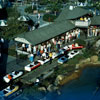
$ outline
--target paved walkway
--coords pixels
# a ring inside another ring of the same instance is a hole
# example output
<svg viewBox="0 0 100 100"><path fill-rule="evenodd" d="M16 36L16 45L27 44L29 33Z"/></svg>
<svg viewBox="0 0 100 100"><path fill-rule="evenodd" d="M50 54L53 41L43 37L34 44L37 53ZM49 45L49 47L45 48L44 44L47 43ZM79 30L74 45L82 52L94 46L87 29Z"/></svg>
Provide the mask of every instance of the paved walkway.
<svg viewBox="0 0 100 100"><path fill-rule="evenodd" d="M41 13L41 17L38 21L37 16L37 14L29 14L24 11L26 7L26 5L21 5L23 6L18 6L17 8L18 12L22 15L28 15L33 21L38 22L39 21L40 23L40 27L43 26L49 25L49 22L43 21L43 15L45 14ZM28 7L28 6L27 5L27 7Z"/></svg>

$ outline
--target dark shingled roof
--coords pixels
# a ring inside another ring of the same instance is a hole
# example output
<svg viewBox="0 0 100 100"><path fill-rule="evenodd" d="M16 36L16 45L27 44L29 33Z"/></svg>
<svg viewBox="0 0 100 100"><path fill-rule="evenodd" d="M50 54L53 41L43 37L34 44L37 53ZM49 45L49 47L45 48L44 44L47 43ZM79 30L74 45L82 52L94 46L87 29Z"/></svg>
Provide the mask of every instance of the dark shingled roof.
<svg viewBox="0 0 100 100"><path fill-rule="evenodd" d="M24 33L19 35L18 37L26 39L28 41L33 45L35 45L41 43L50 39L64 33L65 32L66 32L74 28L75 28L75 24L74 26L70 21L66 20L67 21L58 22L54 22L54 23L49 25L35 30L30 32Z"/></svg>
<svg viewBox="0 0 100 100"><path fill-rule="evenodd" d="M69 10L69 7L66 7L66 8L62 10L62 11L58 17L55 21L60 21L68 19L68 20L73 19L75 19L85 15L91 13L91 12L85 9L78 7L73 8L73 10Z"/></svg>
<svg viewBox="0 0 100 100"><path fill-rule="evenodd" d="M100 16L93 16L95 17L91 18L91 25L100 25Z"/></svg>

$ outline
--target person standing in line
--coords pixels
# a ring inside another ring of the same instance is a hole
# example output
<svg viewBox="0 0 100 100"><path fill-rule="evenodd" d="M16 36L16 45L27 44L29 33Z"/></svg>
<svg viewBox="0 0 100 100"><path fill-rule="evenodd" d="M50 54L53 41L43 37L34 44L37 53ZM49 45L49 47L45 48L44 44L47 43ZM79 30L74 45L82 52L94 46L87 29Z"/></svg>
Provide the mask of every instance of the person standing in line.
<svg viewBox="0 0 100 100"><path fill-rule="evenodd" d="M70 42L70 33L68 36L68 42Z"/></svg>
<svg viewBox="0 0 100 100"><path fill-rule="evenodd" d="M40 13L38 13L37 18L39 20L41 16Z"/></svg>
<svg viewBox="0 0 100 100"><path fill-rule="evenodd" d="M88 27L87 34L88 38L90 35L90 27Z"/></svg>
<svg viewBox="0 0 100 100"><path fill-rule="evenodd" d="M36 55L36 46L33 47L33 53L35 57Z"/></svg>
<svg viewBox="0 0 100 100"><path fill-rule="evenodd" d="M32 62L34 62L34 56L32 52L29 57L29 60Z"/></svg>
<svg viewBox="0 0 100 100"><path fill-rule="evenodd" d="M78 38L80 38L80 29L78 29Z"/></svg>
<svg viewBox="0 0 100 100"><path fill-rule="evenodd" d="M93 36L95 36L95 28L92 29Z"/></svg>
<svg viewBox="0 0 100 100"><path fill-rule="evenodd" d="M92 29L92 27L90 27L90 36L93 36Z"/></svg>
<svg viewBox="0 0 100 100"><path fill-rule="evenodd" d="M95 36L97 36L98 30L96 27L95 32Z"/></svg>
<svg viewBox="0 0 100 100"><path fill-rule="evenodd" d="M65 42L68 43L68 35L66 35L65 38Z"/></svg>
<svg viewBox="0 0 100 100"><path fill-rule="evenodd" d="M60 49L61 45L60 39L58 42L58 51Z"/></svg>
<svg viewBox="0 0 100 100"><path fill-rule="evenodd" d="M47 45L48 51L49 52L51 52L51 45L50 41Z"/></svg>
<svg viewBox="0 0 100 100"><path fill-rule="evenodd" d="M50 61L50 65L52 62L52 52L50 52L49 55Z"/></svg>
<svg viewBox="0 0 100 100"><path fill-rule="evenodd" d="M25 44L23 42L22 47L23 52L25 49Z"/></svg>
<svg viewBox="0 0 100 100"><path fill-rule="evenodd" d="M31 53L32 52L30 43L27 49L27 52Z"/></svg>
<svg viewBox="0 0 100 100"><path fill-rule="evenodd" d="M56 48L58 51L58 40L56 40Z"/></svg>
<svg viewBox="0 0 100 100"><path fill-rule="evenodd" d="M41 58L40 48L39 50L38 48L37 52L37 56Z"/></svg>
<svg viewBox="0 0 100 100"><path fill-rule="evenodd" d="M41 46L40 53L42 54L44 52L43 49L44 48L42 44Z"/></svg>

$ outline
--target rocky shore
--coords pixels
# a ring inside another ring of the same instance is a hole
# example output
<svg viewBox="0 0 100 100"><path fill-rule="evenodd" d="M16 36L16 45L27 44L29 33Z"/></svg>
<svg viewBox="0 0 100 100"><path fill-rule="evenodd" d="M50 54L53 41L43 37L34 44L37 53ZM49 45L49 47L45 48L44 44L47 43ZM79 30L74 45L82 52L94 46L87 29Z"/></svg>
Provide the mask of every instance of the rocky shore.
<svg viewBox="0 0 100 100"><path fill-rule="evenodd" d="M78 62L80 63L75 65L76 67L75 66L75 71L69 75L68 76L64 76L62 80L59 80L59 85L63 85L71 81L72 80L79 78L83 70L87 67L100 67L100 61L98 61L98 56L95 55L91 57L81 61L82 62Z"/></svg>
<svg viewBox="0 0 100 100"><path fill-rule="evenodd" d="M54 81L54 83L51 83L49 84L45 87L41 87L37 88L41 91L44 91L46 93L48 90L50 92L57 91L58 95L60 95L61 94L59 90L60 86L61 86L68 83L69 82L75 79L79 78L83 70L87 67L100 67L100 61L98 61L98 56L96 55L93 56L84 60L82 60L77 64L75 66L75 70L72 72L65 75L61 74L63 75L57 75Z"/></svg>

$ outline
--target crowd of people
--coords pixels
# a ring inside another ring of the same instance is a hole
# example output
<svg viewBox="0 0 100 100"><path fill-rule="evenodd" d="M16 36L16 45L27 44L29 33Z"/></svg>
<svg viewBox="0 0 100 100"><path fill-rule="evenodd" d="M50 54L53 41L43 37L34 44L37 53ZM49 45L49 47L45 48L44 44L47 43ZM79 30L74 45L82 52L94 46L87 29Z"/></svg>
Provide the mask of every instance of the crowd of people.
<svg viewBox="0 0 100 100"><path fill-rule="evenodd" d="M64 44L66 44L73 40L77 39L75 38L80 38L80 34L81 30L79 29L76 29L72 30L63 34L63 35L55 37L57 38L52 38L52 39L46 42L35 46L31 46L30 44L28 45L29 44L24 44L23 42L22 46L22 50L27 52L30 53L29 57L31 62L33 62L35 57L37 56L37 57L41 59L45 59L50 58L51 60L52 56L52 52L58 52L59 50L63 45Z"/></svg>
<svg viewBox="0 0 100 100"><path fill-rule="evenodd" d="M100 34L100 27L94 26L92 26L88 28L88 32L87 33L88 37L95 36L99 36Z"/></svg>
<svg viewBox="0 0 100 100"><path fill-rule="evenodd" d="M81 17L80 20L81 21L89 22L90 21L90 17Z"/></svg>
<svg viewBox="0 0 100 100"><path fill-rule="evenodd" d="M74 41L75 39L80 38L81 32L82 31L78 28L73 30L72 30L61 35L51 39L52 40L48 40L48 41L35 46L32 46L29 44L30 45L26 44L22 44L22 50L27 52L31 55L29 55L30 57L30 61L33 62L35 57L37 56L38 58L43 59L52 58L52 52L58 52L59 50L63 45L64 44L66 44L70 42L70 41ZM97 30L100 30L96 27L92 27L92 26L88 28L88 36L97 36L99 31Z"/></svg>

